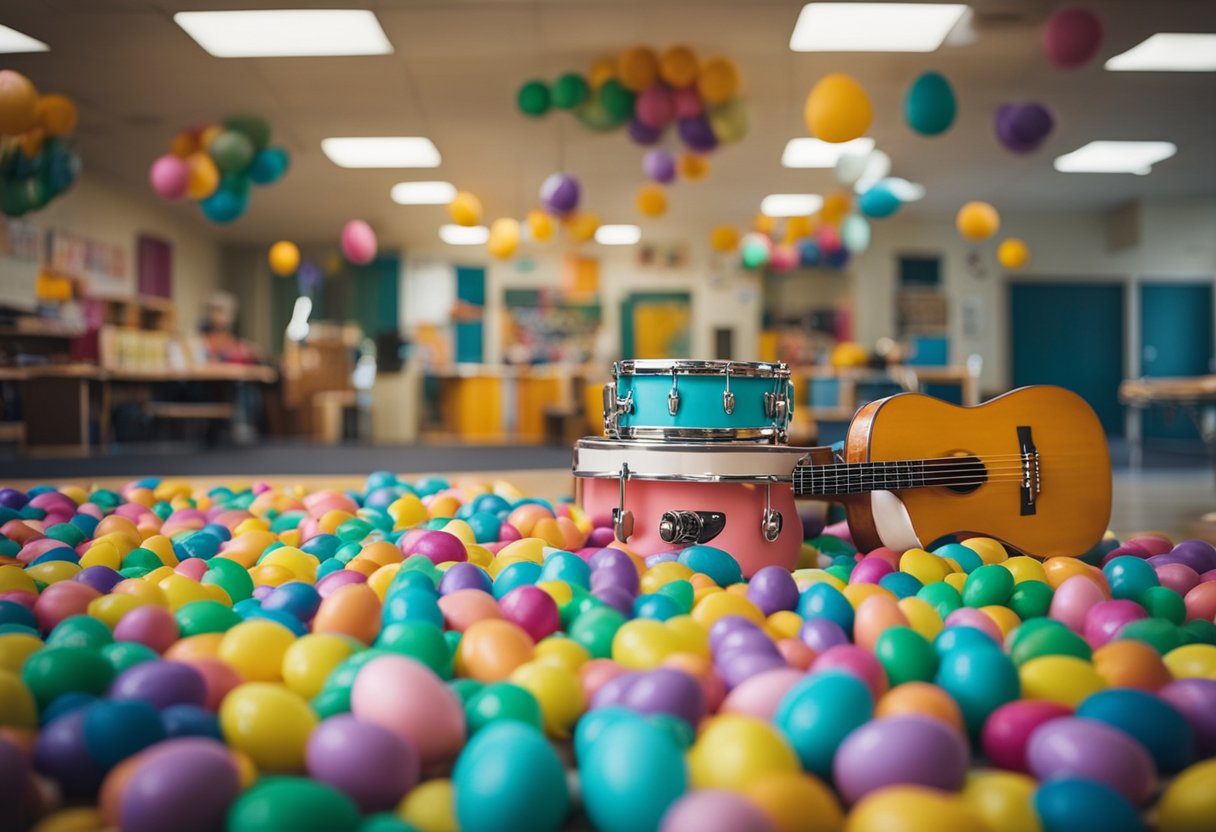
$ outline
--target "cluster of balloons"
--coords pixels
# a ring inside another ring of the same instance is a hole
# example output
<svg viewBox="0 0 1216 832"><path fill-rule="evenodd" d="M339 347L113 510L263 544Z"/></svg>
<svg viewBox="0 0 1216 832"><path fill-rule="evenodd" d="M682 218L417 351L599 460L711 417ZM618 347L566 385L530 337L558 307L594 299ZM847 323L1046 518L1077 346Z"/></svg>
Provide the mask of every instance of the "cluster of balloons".
<svg viewBox="0 0 1216 832"><path fill-rule="evenodd" d="M75 129L78 119L77 108L70 98L56 94L40 95L32 82L20 73L10 70L0 70L0 212L8 216L17 217L41 209L72 186L79 175L80 159L65 143Z"/></svg>
<svg viewBox="0 0 1216 832"><path fill-rule="evenodd" d="M284 148L270 145L271 127L264 118L254 115L237 115L225 119L222 123L196 126L178 133L170 143L168 153L156 158L149 170L149 180L154 191L165 200L174 201L186 198L197 201L205 217L218 224L226 224L240 218L247 209L252 185L270 185L282 178L290 164L290 156Z"/></svg>
<svg viewBox="0 0 1216 832"><path fill-rule="evenodd" d="M314 296L323 281L324 275L322 268L312 261L303 259L297 245L291 241L281 240L270 246L267 257L271 272L280 278L296 277L299 290L302 295ZM348 262L358 265L365 265L375 259L378 249L378 243L374 230L364 220L350 220L342 229L340 243L342 255ZM338 270L340 263L331 267L331 273Z"/></svg>
<svg viewBox="0 0 1216 832"><path fill-rule="evenodd" d="M957 213L955 222L957 230L964 239L974 242L980 242L991 238L997 234L1000 228L1000 215L991 204L980 201L973 201L965 204ZM1007 238L998 245L997 258L1002 267L1011 270L1020 269L1028 263L1030 258L1029 248L1024 241L1018 238Z"/></svg>
<svg viewBox="0 0 1216 832"><path fill-rule="evenodd" d="M861 253L869 247L871 233L869 223L859 215L841 213L838 203L830 206L826 205L815 217L794 216L787 219L784 228L779 228L776 219L760 214L755 218L752 231L742 235L732 226L717 226L710 234L711 247L722 255L738 252L743 268L754 270L766 267L776 274L788 273L798 267L837 270L845 268L853 255Z"/></svg>

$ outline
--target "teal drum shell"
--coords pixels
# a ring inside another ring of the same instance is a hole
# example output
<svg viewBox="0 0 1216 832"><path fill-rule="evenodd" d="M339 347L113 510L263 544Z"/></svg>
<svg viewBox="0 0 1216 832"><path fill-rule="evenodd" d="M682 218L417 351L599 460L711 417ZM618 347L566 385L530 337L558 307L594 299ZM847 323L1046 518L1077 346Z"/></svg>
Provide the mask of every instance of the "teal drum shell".
<svg viewBox="0 0 1216 832"><path fill-rule="evenodd" d="M616 362L613 366L613 382L604 387L605 433L611 438L694 441L753 441L785 444L793 403L793 394L788 365L778 363L677 360L640 360Z"/></svg>

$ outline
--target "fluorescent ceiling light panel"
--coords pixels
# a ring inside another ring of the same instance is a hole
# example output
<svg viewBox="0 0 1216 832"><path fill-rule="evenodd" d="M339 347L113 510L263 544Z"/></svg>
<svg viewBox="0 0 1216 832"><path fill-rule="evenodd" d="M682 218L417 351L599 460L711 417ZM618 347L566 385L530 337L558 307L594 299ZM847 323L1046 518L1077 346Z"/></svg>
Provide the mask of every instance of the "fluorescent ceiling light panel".
<svg viewBox="0 0 1216 832"><path fill-rule="evenodd" d="M859 154L868 153L873 150L875 143L872 138L864 137L842 143L831 143L815 138L803 138L790 139L782 154L782 166L789 168L833 168L843 154L855 152Z"/></svg>
<svg viewBox="0 0 1216 832"><path fill-rule="evenodd" d="M379 55L392 53L393 49L373 12L365 10L321 9L285 9L279 10L221 11L196 11L175 13L173 20L208 53L219 58L330 56Z"/></svg>
<svg viewBox="0 0 1216 832"><path fill-rule="evenodd" d="M641 235L639 226L622 224L620 225L602 225L596 230L595 237L596 242L602 245L634 245L638 243Z"/></svg>
<svg viewBox="0 0 1216 832"><path fill-rule="evenodd" d="M442 156L430 139L423 137L330 137L322 140L322 150L333 163L346 168L431 168L440 166Z"/></svg>
<svg viewBox="0 0 1216 832"><path fill-rule="evenodd" d="M1055 170L1063 172L1117 173L1128 173L1143 175L1150 173L1152 165L1174 156L1177 149L1173 143L1162 141L1092 141L1085 146L1056 158L1054 162Z"/></svg>
<svg viewBox="0 0 1216 832"><path fill-rule="evenodd" d="M797 52L932 52L938 49L968 10L965 4L918 3L814 2L803 6L790 40L790 50Z"/></svg>
<svg viewBox="0 0 1216 832"><path fill-rule="evenodd" d="M445 224L440 227L439 236L444 243L451 245L478 245L485 244L489 238L489 229L484 226L464 226L452 224Z"/></svg>
<svg viewBox="0 0 1216 832"><path fill-rule="evenodd" d="M443 181L417 181L398 183L391 188L391 198L395 203L403 205L447 205L455 198L457 191L451 183Z"/></svg>
<svg viewBox="0 0 1216 832"><path fill-rule="evenodd" d="M1125 52L1108 59L1104 68L1114 71L1166 71L1207 72L1216 71L1216 34L1194 33L1157 33Z"/></svg>
<svg viewBox="0 0 1216 832"><path fill-rule="evenodd" d="M771 217L809 216L819 210L823 203L823 198L815 194L770 194L763 199L761 205L761 213Z"/></svg>
<svg viewBox="0 0 1216 832"><path fill-rule="evenodd" d="M897 177L889 177L882 181L887 187L902 203L907 203L919 201L924 198L927 189L921 184L912 182L906 179Z"/></svg>
<svg viewBox="0 0 1216 832"><path fill-rule="evenodd" d="M42 52L49 51L48 45L23 33L4 25L0 25L0 54Z"/></svg>

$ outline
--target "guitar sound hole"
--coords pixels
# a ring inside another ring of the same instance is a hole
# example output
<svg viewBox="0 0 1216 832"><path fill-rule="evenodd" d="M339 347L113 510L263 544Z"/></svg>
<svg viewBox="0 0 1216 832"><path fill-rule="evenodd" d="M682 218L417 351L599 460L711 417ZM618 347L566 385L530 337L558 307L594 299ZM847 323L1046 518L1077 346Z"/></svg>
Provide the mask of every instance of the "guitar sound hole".
<svg viewBox="0 0 1216 832"><path fill-rule="evenodd" d="M959 494L971 494L987 481L987 469L981 460L973 456L954 456L926 461L926 479L929 483L938 485Z"/></svg>

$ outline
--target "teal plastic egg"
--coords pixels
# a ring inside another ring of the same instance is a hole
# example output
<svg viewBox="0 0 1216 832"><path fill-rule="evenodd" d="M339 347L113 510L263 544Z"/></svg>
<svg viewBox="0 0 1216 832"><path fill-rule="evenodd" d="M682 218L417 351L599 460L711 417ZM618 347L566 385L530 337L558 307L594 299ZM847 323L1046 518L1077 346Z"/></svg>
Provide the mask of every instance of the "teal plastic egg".
<svg viewBox="0 0 1216 832"><path fill-rule="evenodd" d="M689 786L683 750L668 731L643 717L633 716L610 720L592 744L587 742L579 762L585 809L595 828L607 832L630 832L642 829L657 829L667 808L683 795Z"/></svg>
<svg viewBox="0 0 1216 832"><path fill-rule="evenodd" d="M1193 761L1195 754L1195 735L1188 722L1172 705L1151 693L1131 688L1123 688L1100 691L1089 696L1076 710L1076 716L1104 722L1122 731L1138 741L1147 749L1160 771L1167 773L1179 772Z"/></svg>
<svg viewBox="0 0 1216 832"><path fill-rule="evenodd" d="M504 721L489 725L474 735L458 758L452 777L455 794L455 809L460 828L464 832L553 832L562 826L569 812L570 802L563 765L555 749L539 730L519 722Z"/></svg>
<svg viewBox="0 0 1216 832"><path fill-rule="evenodd" d="M942 658L935 682L952 696L960 707L968 730L973 736L977 736L989 714L1000 706L1017 698L1020 693L1020 680L1013 662L995 645L961 647L947 652Z"/></svg>
<svg viewBox="0 0 1216 832"><path fill-rule="evenodd" d="M868 685L857 677L844 671L827 671L806 677L791 688L780 701L774 714L773 723L785 736L798 756L803 768L821 777L830 777L835 753L848 734L868 721L873 713L873 701Z"/></svg>
<svg viewBox="0 0 1216 832"><path fill-rule="evenodd" d="M679 555L678 562L699 573L707 575L719 586L725 587L743 581L740 564L728 552L711 546L695 545L685 548Z"/></svg>

